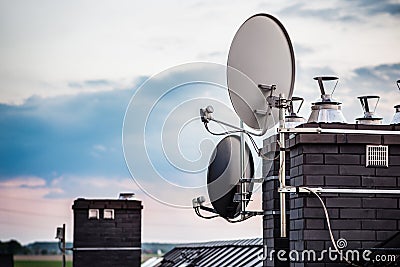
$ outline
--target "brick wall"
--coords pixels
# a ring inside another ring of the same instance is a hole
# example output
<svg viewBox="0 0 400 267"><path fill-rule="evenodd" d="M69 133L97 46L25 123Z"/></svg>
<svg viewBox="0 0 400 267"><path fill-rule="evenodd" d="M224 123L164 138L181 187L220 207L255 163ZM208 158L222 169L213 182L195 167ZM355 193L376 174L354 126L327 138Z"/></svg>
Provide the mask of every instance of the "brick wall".
<svg viewBox="0 0 400 267"><path fill-rule="evenodd" d="M141 249L141 212L142 206L140 201L134 200L98 200L76 199L73 206L74 214L74 242L73 267L94 266L104 267L119 266L140 266ZM89 209L99 209L99 219L89 219L88 216ZM104 219L104 209L114 209L114 219Z"/></svg>
<svg viewBox="0 0 400 267"><path fill-rule="evenodd" d="M0 267L13 267L14 265L13 254L4 254L0 253Z"/></svg>
<svg viewBox="0 0 400 267"><path fill-rule="evenodd" d="M338 134L298 134L287 139L287 145L290 157L290 186L315 186L327 188L355 188L396 189L400 187L400 137L392 135ZM347 239L347 249L366 249L378 246L383 242L400 231L400 195L356 194L323 194L321 196L327 207L331 221L334 237ZM288 194L290 215L290 223L289 248L298 250L311 249L318 251L332 247L323 210L319 201L315 196L308 194ZM389 168L377 168L365 167L366 144L389 145ZM375 126L340 124L321 124L320 127L356 129L357 128L375 130L400 130L399 126ZM270 196L274 194L270 192L278 187L277 181L273 186L265 186L263 199L266 205L271 200ZM264 237L267 241L277 235L269 228L265 228ZM316 264L299 262L291 264L294 266L324 266L320 263ZM278 224L266 224L275 230L279 230L279 221ZM306 124L302 127L316 127L316 124ZM265 263L265 266L280 266L275 264ZM269 219L264 215L264 226ZM272 201L280 201L275 196Z"/></svg>

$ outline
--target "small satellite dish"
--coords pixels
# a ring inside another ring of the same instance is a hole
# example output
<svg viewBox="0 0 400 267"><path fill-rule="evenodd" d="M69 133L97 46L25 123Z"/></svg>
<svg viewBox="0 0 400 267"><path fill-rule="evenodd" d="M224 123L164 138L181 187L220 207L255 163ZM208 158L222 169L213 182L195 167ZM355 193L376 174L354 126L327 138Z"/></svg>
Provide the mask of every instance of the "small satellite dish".
<svg viewBox="0 0 400 267"><path fill-rule="evenodd" d="M272 16L267 14L257 14L246 20L239 28L232 42L229 53L228 59L227 80L229 93L231 101L236 112L243 122L253 129L261 130L265 130L270 128L278 122L278 109L271 108L266 98L272 94L275 96L284 95L286 99L290 99L292 95L293 91L295 76L295 64L293 48L288 34L284 27L279 20Z"/></svg>
<svg viewBox="0 0 400 267"><path fill-rule="evenodd" d="M240 165L240 138L234 135L227 136L219 142L212 155L208 169L207 178L207 184L208 194L214 209L221 217L231 219L236 217L239 215L241 208L241 201L234 201L236 194L241 193L240 180L241 176ZM244 155L244 178L253 178L254 174L254 164L252 155L250 149L247 144L245 144ZM249 182L247 186L246 192L248 192L247 198L250 198L253 186L253 183Z"/></svg>

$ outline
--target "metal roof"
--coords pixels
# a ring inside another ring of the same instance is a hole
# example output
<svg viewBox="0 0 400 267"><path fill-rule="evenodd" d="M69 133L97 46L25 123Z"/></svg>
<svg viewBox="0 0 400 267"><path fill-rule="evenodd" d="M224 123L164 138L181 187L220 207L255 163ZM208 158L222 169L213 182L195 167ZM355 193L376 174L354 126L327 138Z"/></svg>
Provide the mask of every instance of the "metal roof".
<svg viewBox="0 0 400 267"><path fill-rule="evenodd" d="M207 267L213 267L217 266L221 267L238 266L262 266L262 261L259 256L263 254L263 243L261 238L254 239L233 240L227 241L216 241L196 243L192 243L179 245L164 255L162 262L152 266L163 267L192 267L196 266Z"/></svg>

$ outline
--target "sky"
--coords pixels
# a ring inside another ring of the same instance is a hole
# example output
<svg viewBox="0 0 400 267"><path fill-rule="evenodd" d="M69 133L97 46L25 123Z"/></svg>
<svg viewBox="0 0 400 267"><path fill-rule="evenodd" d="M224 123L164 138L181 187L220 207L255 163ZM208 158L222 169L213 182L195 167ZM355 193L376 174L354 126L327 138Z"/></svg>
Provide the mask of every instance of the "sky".
<svg viewBox="0 0 400 267"><path fill-rule="evenodd" d="M253 14L268 13L277 17L288 31L295 50L296 76L294 95L305 97L305 102L300 114L307 118L310 113L310 103L319 97L319 89L312 77L320 75L335 75L341 78L333 96L343 102L343 112L348 122L363 114L357 96L376 93L382 97L376 111L388 124L395 113L393 106L400 103L400 93L395 83L400 77L400 54L398 50L400 39L400 0L380 1L288 1L100 1L79 0L65 1L10 1L0 0L0 240L18 239L25 244L33 241L54 240L56 227L66 223L68 241L72 241L73 226L72 205L75 198L117 198L120 192L132 192L144 203L142 241L183 242L262 237L261 216L232 226L221 219L204 221L196 216L190 207L192 198L205 194L206 169L213 147L222 139L208 135L198 118L198 109L212 103L219 118L237 124L238 120L230 103L223 76L231 41L240 25ZM261 210L260 193L258 189L249 208ZM256 159L257 170L260 174L260 160Z"/></svg>

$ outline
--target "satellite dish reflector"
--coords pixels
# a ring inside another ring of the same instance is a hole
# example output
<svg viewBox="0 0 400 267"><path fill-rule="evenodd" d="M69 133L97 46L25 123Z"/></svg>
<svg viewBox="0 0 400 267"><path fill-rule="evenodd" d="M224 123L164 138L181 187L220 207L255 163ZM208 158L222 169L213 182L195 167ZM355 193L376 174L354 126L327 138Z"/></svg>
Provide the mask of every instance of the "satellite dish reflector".
<svg viewBox="0 0 400 267"><path fill-rule="evenodd" d="M241 173L240 172L240 138L234 135L226 136L226 137L219 142L212 155L208 169L207 178L207 184L208 194L214 209L221 217L232 219L239 215L241 208L241 202L234 201L236 193L241 193L240 184ZM247 144L245 144L244 159L244 173L243 177L248 178L253 178L254 174L254 164L252 155L250 149ZM253 183L248 183L247 187L248 197L249 199L253 187Z"/></svg>
<svg viewBox="0 0 400 267"><path fill-rule="evenodd" d="M253 129L265 130L270 128L278 122L278 109L271 108L266 99L271 93L275 96L284 95L286 99L290 99L292 95L295 77L295 64L293 48L288 33L278 19L268 14L258 14L251 17L242 24L235 35L230 48L228 59L227 80L229 93L231 101L236 112L243 122ZM271 91L272 84L276 89Z"/></svg>

